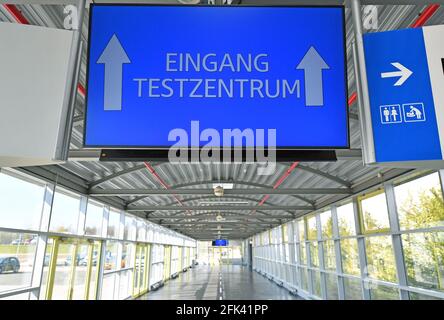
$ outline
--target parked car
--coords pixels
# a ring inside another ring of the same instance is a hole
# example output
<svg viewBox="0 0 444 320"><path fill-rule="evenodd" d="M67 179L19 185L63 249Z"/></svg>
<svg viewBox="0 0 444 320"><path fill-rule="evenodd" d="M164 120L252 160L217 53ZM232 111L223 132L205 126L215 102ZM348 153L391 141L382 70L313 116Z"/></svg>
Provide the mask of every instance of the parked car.
<svg viewBox="0 0 444 320"><path fill-rule="evenodd" d="M65 267L66 266L68 266L72 265L72 256L70 255L68 256L67 256L64 262ZM76 264L77 266L80 265L80 261L85 258L83 257L85 256L83 256L79 254L77 254L76 259Z"/></svg>
<svg viewBox="0 0 444 320"><path fill-rule="evenodd" d="M21 245L25 244L24 241L23 241L19 239L14 239L16 240L11 241L11 245Z"/></svg>
<svg viewBox="0 0 444 320"><path fill-rule="evenodd" d="M83 257L79 262L78 265L81 266L87 266L88 264L88 256ZM94 267L95 265L96 267L98 258L97 256L97 252L94 252L93 254L92 263Z"/></svg>
<svg viewBox="0 0 444 320"><path fill-rule="evenodd" d="M29 245L33 244L37 244L37 237L33 237L25 241L25 244Z"/></svg>
<svg viewBox="0 0 444 320"><path fill-rule="evenodd" d="M15 257L1 257L0 260L0 274L1 274L5 272L11 271L15 273L17 273L18 272L20 268L20 264L19 260Z"/></svg>

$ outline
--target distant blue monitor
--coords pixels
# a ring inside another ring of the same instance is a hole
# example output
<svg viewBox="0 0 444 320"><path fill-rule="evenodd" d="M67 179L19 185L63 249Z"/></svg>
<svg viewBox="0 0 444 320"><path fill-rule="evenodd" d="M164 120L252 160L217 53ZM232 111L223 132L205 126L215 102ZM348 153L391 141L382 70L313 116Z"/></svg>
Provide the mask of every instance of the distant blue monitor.
<svg viewBox="0 0 444 320"><path fill-rule="evenodd" d="M228 246L228 240L226 239L217 239L212 241L212 246Z"/></svg>

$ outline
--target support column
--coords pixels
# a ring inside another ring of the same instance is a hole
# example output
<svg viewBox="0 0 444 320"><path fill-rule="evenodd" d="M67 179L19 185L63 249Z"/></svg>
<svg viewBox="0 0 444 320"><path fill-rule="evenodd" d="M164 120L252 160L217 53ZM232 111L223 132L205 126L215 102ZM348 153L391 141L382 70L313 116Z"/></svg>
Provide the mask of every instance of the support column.
<svg viewBox="0 0 444 320"><path fill-rule="evenodd" d="M402 240L400 232L400 227L398 218L396 202L395 198L394 187L392 183L385 183L384 185L387 203L390 225L390 231L391 229L393 247L395 258L398 281L400 286L408 286L407 274L404 261L404 257L402 244ZM400 299L405 300L409 300L409 292L401 289L400 292Z"/></svg>
<svg viewBox="0 0 444 320"><path fill-rule="evenodd" d="M343 274L342 260L342 256L340 242L339 226L338 222L337 211L337 207L332 205L331 210L333 227L334 247L335 251L336 267L336 273L338 274L337 278L338 284L338 296L339 300L345 300L345 293L344 280L342 276L338 276Z"/></svg>
<svg viewBox="0 0 444 320"><path fill-rule="evenodd" d="M68 75L70 75L67 80L64 105L66 102L66 107L64 107L66 114L63 125L60 131L59 135L62 135L62 139L58 145L56 152L57 156L60 160L68 160L73 123L74 113L77 96L77 89L81 64L82 51L83 47L82 38L82 31L85 8L86 7L85 0L77 0L77 29L73 30L73 44L71 49L70 62L68 68Z"/></svg>
<svg viewBox="0 0 444 320"><path fill-rule="evenodd" d="M295 237L294 226L295 222L293 221L287 224L288 239L289 251L290 276L290 284L293 288L297 287L297 271L296 260L295 249L296 251Z"/></svg>
<svg viewBox="0 0 444 320"><path fill-rule="evenodd" d="M361 278L361 283L363 298L365 300L370 300L370 290L366 284L365 279L369 278L368 277L368 271L366 254L365 245L365 239L362 235L362 230L360 220L360 215L358 206L358 202L357 198L353 198L353 205L355 221L355 225L358 237L357 239L358 243L358 249L359 259Z"/></svg>
<svg viewBox="0 0 444 320"><path fill-rule="evenodd" d="M38 288L31 292L30 297L31 300L36 300L40 298L40 292L42 283L45 257L47 248L48 238L46 232L48 232L51 212L55 189L55 185L47 182L45 189L43 203L40 226L40 230L46 233L40 234L38 236L32 274L31 279L31 285Z"/></svg>
<svg viewBox="0 0 444 320"><path fill-rule="evenodd" d="M358 104L361 127L361 132L363 144L363 154L364 162L367 163L375 162L375 156L373 136L373 130L371 125L370 102L369 94L368 90L367 73L365 61L365 56L363 40L362 15L361 10L361 0L351 0L352 17L354 26L354 30L356 47L356 56L355 63L358 95L359 104Z"/></svg>
<svg viewBox="0 0 444 320"><path fill-rule="evenodd" d="M325 269L324 258L324 254L322 236L322 226L321 221L320 214L316 214L317 233L318 251L319 266L320 272L320 280L321 292L321 296L323 300L327 300L327 293L326 276L325 272L320 271L323 270L327 270Z"/></svg>

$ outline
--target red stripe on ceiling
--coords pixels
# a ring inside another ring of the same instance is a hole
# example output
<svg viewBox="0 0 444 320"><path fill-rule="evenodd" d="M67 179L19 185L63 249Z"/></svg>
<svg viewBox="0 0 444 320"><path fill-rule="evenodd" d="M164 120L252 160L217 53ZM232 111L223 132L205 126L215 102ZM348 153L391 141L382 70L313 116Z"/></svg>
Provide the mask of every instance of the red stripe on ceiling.
<svg viewBox="0 0 444 320"><path fill-rule="evenodd" d="M356 102L357 98L357 93L355 92L349 97L348 101L348 105L349 107L353 105Z"/></svg>
<svg viewBox="0 0 444 320"><path fill-rule="evenodd" d="M421 27L425 25L425 24L436 12L440 7L440 5L438 4L429 4L419 16L416 20L411 26L413 28Z"/></svg>
<svg viewBox="0 0 444 320"><path fill-rule="evenodd" d="M86 93L85 87L82 84L78 83L78 85L77 89L78 93L84 97L85 97Z"/></svg>
<svg viewBox="0 0 444 320"><path fill-rule="evenodd" d="M284 173L277 181L274 185L273 188L273 189L277 189L286 179L298 165L300 163L298 162L294 162ZM270 195L265 195L259 203L258 206L262 206L265 202L265 201L269 199ZM256 210L252 211L255 212L255 211Z"/></svg>
<svg viewBox="0 0 444 320"><path fill-rule="evenodd" d="M26 19L22 13L17 7L17 6L10 4L3 4L4 8L8 11L17 22L21 24L30 24L29 20Z"/></svg>
<svg viewBox="0 0 444 320"><path fill-rule="evenodd" d="M144 164L147 169L156 179L165 189L171 189L171 188L158 174L155 170L148 162L144 162ZM174 199L182 206L184 206L183 202L178 198L176 194L173 194ZM187 210L188 214L189 213L191 212Z"/></svg>

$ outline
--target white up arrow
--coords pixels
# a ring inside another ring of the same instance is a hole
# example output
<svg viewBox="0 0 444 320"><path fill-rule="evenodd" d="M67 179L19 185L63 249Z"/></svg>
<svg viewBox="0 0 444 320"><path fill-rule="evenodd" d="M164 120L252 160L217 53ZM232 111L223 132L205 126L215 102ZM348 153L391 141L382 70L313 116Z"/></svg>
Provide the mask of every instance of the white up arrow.
<svg viewBox="0 0 444 320"><path fill-rule="evenodd" d="M398 69L399 71L381 73L381 78L388 78L399 77L399 80L393 85L396 86L400 86L404 84L404 82L408 80L409 78L413 73L413 72L400 63L398 62L393 62L395 63L391 63L394 67Z"/></svg>
<svg viewBox="0 0 444 320"><path fill-rule="evenodd" d="M122 110L122 86L123 64L127 64L131 62L116 35L114 34L108 43L98 60L97 63L105 65L104 83L104 110Z"/></svg>

